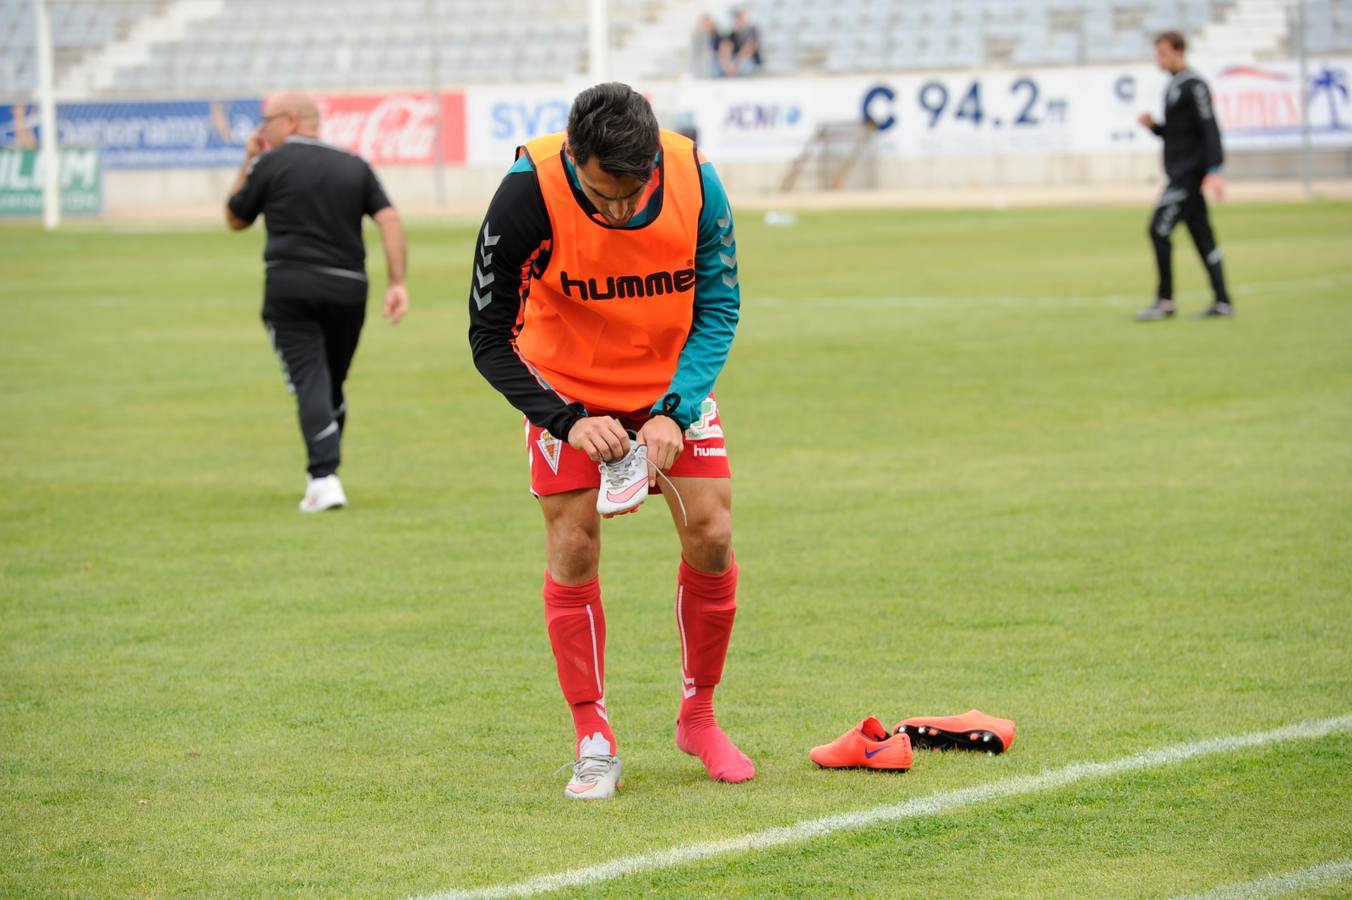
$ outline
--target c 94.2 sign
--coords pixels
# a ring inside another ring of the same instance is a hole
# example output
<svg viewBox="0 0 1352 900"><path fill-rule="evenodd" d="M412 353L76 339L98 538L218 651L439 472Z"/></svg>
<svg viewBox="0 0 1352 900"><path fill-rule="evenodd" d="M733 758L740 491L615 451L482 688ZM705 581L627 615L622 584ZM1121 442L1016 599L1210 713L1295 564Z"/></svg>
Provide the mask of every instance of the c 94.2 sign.
<svg viewBox="0 0 1352 900"><path fill-rule="evenodd" d="M1067 119L1068 103L1064 97L1044 97L1038 79L1020 75L1007 83L997 78L908 80L899 90L889 85L876 85L865 92L862 105L862 118L882 132L897 126L902 116L898 98L910 94L925 128L931 130L956 126L974 129L1031 128L1047 123L1061 124Z"/></svg>

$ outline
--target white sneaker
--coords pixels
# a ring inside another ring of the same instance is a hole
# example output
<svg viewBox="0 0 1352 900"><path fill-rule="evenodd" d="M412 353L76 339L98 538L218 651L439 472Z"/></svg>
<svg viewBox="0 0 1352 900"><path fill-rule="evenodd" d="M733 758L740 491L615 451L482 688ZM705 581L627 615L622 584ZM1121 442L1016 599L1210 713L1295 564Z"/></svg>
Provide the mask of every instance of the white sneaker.
<svg viewBox="0 0 1352 900"><path fill-rule="evenodd" d="M622 766L617 756L581 756L572 766L573 774L565 789L565 798L576 800L601 800L614 798L620 786Z"/></svg>
<svg viewBox="0 0 1352 900"><path fill-rule="evenodd" d="M344 507L346 503L345 493L336 474L318 478L313 478L309 480L305 494L299 504L299 510L303 513L314 513Z"/></svg>
<svg viewBox="0 0 1352 900"><path fill-rule="evenodd" d="M600 463L601 483L597 499L597 510L604 517L610 517L631 512L644 502L648 494L648 461L646 445L632 444L630 451L618 461Z"/></svg>

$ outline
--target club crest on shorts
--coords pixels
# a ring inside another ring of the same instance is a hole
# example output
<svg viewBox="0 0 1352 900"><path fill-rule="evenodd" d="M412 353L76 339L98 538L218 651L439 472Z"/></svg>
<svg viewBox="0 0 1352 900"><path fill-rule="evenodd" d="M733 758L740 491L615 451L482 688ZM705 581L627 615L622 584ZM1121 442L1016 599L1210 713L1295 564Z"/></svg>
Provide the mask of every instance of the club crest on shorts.
<svg viewBox="0 0 1352 900"><path fill-rule="evenodd" d="M714 438L721 438L725 435L720 424L714 424L714 419L718 416L716 402L712 396L704 400L700 408L700 417L691 423L685 432L685 440L696 441Z"/></svg>
<svg viewBox="0 0 1352 900"><path fill-rule="evenodd" d="M559 471L559 465L562 445L562 441L554 437L546 430L542 430L536 443L542 457L556 476Z"/></svg>

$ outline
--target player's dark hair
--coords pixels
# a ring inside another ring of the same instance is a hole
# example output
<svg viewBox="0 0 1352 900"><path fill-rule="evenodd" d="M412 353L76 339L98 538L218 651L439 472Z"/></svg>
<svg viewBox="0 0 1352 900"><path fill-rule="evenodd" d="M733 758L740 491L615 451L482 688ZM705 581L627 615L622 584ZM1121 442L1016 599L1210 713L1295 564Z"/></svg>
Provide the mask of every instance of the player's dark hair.
<svg viewBox="0 0 1352 900"><path fill-rule="evenodd" d="M1182 33L1173 30L1161 32L1155 36L1154 44L1166 43L1176 51L1182 52L1186 50L1186 40Z"/></svg>
<svg viewBox="0 0 1352 900"><path fill-rule="evenodd" d="M575 98L570 111L567 128L567 138L575 163L581 167L594 157L603 170L614 176L634 176L646 182L651 176L654 162L660 146L659 124L647 99L624 83L611 82L596 85L583 91Z"/></svg>

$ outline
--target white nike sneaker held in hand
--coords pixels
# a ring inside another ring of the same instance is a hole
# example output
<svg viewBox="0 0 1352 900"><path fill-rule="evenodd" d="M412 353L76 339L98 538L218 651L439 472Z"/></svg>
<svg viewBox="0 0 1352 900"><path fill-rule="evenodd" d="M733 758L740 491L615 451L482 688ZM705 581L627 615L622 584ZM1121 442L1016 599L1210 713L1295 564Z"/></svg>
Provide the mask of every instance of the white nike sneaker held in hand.
<svg viewBox="0 0 1352 900"><path fill-rule="evenodd" d="M601 482L597 499L597 510L604 517L611 517L632 512L642 504L648 495L648 458L646 445L632 443L629 452L619 459L611 462L601 462L598 467L601 475Z"/></svg>

